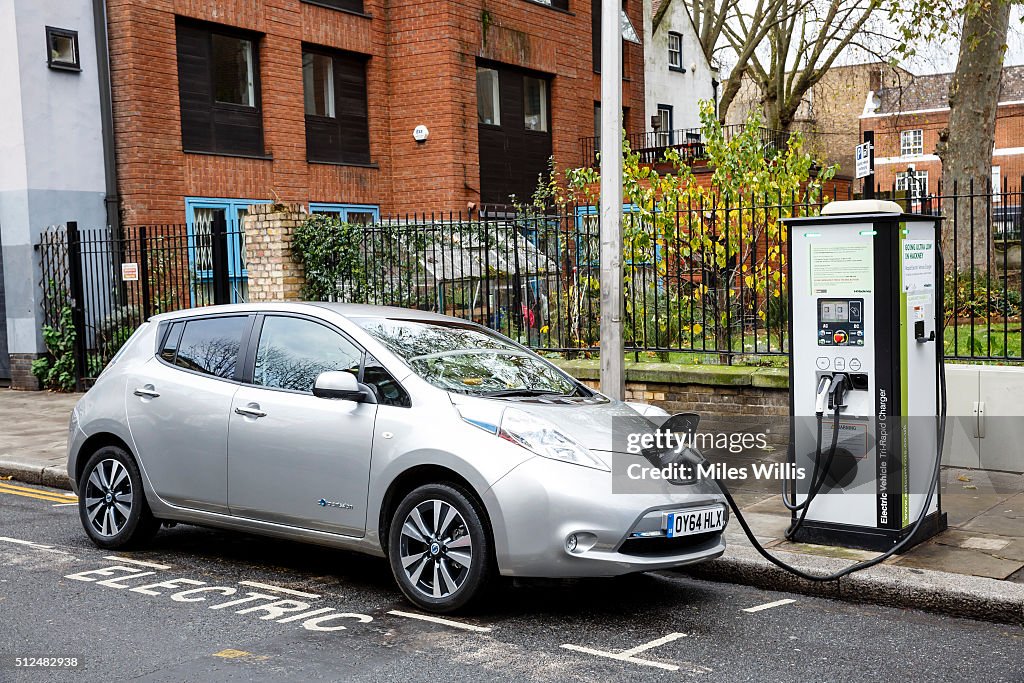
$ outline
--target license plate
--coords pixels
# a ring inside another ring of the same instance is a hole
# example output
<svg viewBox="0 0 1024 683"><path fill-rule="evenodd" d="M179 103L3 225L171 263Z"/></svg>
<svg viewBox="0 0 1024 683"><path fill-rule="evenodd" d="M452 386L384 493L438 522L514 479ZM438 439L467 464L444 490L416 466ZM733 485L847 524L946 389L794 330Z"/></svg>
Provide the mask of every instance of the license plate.
<svg viewBox="0 0 1024 683"><path fill-rule="evenodd" d="M663 514L663 524L667 538L704 533L722 530L725 525L725 510L721 507L674 511Z"/></svg>

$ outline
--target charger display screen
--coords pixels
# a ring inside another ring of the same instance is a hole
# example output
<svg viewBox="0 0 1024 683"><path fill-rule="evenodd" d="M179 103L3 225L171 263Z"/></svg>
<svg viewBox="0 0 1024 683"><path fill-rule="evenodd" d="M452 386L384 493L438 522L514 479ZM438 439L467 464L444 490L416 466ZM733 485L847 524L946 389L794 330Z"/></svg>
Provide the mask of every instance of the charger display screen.
<svg viewBox="0 0 1024 683"><path fill-rule="evenodd" d="M846 300L822 300L820 304L821 306L821 322L849 322L849 302Z"/></svg>
<svg viewBox="0 0 1024 683"><path fill-rule="evenodd" d="M818 299L818 346L864 346L864 328L863 321L864 299Z"/></svg>

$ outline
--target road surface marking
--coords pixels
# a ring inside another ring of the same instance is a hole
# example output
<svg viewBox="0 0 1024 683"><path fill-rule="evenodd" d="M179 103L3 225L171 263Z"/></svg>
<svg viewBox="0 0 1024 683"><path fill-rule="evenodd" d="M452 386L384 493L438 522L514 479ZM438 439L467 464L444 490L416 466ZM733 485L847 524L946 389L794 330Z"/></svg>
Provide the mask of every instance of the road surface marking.
<svg viewBox="0 0 1024 683"><path fill-rule="evenodd" d="M470 631L485 633L493 630L489 627L483 627L434 616L407 612L396 610L392 610L387 613L392 615L446 625Z"/></svg>
<svg viewBox="0 0 1024 683"><path fill-rule="evenodd" d="M213 656L229 659L251 656L250 652L233 649L226 649L213 654Z"/></svg>
<svg viewBox="0 0 1024 683"><path fill-rule="evenodd" d="M53 546L7 537L0 537L0 542L7 542L27 546L39 550L41 550L53 553L69 555L70 553L57 549Z"/></svg>
<svg viewBox="0 0 1024 683"><path fill-rule="evenodd" d="M314 599L321 597L319 595L287 588L272 585L253 581L239 581L238 584L258 588L265 590L282 593L302 597Z"/></svg>
<svg viewBox="0 0 1024 683"><path fill-rule="evenodd" d="M78 506L78 502L73 502L71 503L58 503L51 506L53 507L76 506Z"/></svg>
<svg viewBox="0 0 1024 683"><path fill-rule="evenodd" d="M672 671L678 671L680 666L634 657L637 654L669 643L687 636L685 633L674 632L660 638L620 652L613 652L569 644L560 645L564 649L626 662ZM688 663L689 670L695 673L708 673L712 670L700 666Z"/></svg>
<svg viewBox="0 0 1024 683"><path fill-rule="evenodd" d="M750 613L755 613L761 611L788 604L794 603L795 599L783 599L753 607L743 609L742 611Z"/></svg>
<svg viewBox="0 0 1024 683"><path fill-rule="evenodd" d="M57 494L44 490L11 485L6 483L0 483L0 493L4 493L53 502L65 503L69 500L67 496L63 494Z"/></svg>
<svg viewBox="0 0 1024 683"><path fill-rule="evenodd" d="M169 570L173 566L139 560L113 555L109 556L104 556L104 559L115 560L115 561L128 563L150 568L165 570Z"/></svg>

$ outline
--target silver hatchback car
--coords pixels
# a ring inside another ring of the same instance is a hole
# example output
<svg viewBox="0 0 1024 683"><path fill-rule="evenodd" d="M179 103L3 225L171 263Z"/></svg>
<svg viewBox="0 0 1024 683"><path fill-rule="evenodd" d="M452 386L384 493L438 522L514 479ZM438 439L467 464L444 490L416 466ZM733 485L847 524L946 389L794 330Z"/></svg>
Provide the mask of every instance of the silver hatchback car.
<svg viewBox="0 0 1024 683"><path fill-rule="evenodd" d="M664 483L645 493L614 494L612 484L613 429L654 430L642 407L611 400L586 387L540 356L487 328L460 319L405 309L323 303L279 303L206 307L155 316L136 331L72 412L67 465L78 494L81 522L94 544L108 549L144 542L165 522L195 523L293 539L387 557L397 583L409 600L425 610L449 613L482 594L495 577L574 577L607 576L674 567L718 557L726 549L721 530L729 516L721 492L713 482ZM665 520L686 511L713 511L717 521L699 534L673 536Z"/></svg>

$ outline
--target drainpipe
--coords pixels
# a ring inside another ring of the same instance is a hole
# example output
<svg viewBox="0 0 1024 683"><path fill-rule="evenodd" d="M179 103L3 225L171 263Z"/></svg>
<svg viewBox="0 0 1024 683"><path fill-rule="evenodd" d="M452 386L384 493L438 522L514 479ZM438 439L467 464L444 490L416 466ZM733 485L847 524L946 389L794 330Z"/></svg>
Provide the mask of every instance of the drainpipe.
<svg viewBox="0 0 1024 683"><path fill-rule="evenodd" d="M99 90L105 179L105 199L106 221L113 237L121 238L119 207L119 198L117 192L117 183L113 117L106 7L106 0L92 0L96 46Z"/></svg>

